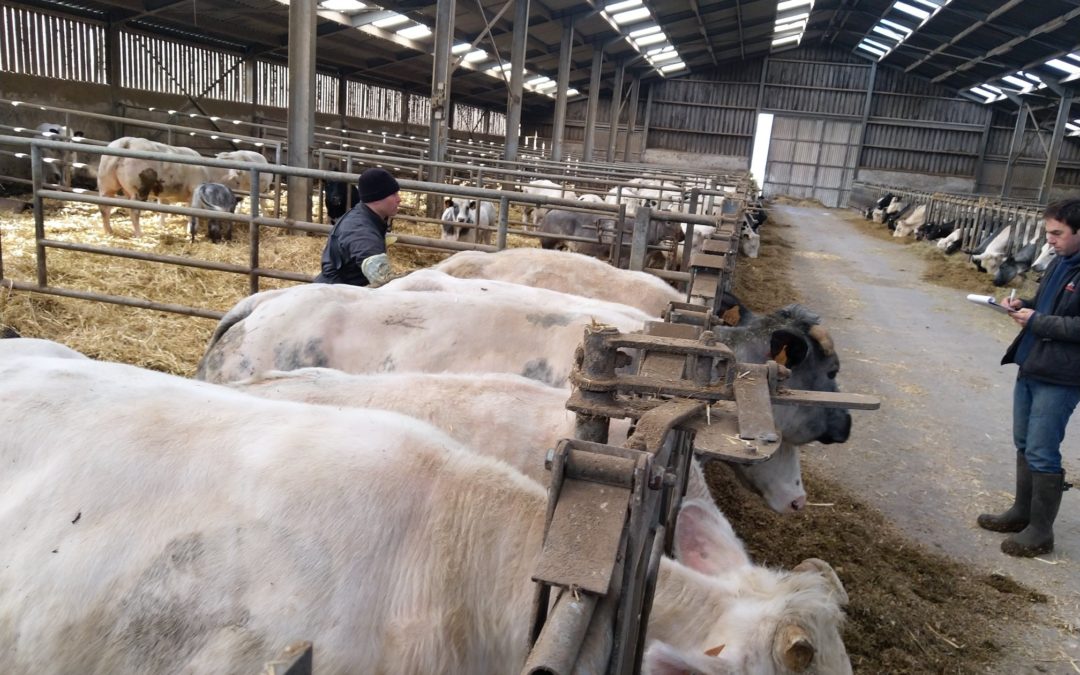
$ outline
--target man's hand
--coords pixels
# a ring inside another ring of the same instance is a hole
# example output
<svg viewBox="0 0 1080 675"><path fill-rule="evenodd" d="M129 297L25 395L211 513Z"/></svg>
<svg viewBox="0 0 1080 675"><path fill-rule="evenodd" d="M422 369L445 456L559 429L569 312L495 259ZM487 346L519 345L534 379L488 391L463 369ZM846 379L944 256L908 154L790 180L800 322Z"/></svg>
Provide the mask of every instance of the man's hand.
<svg viewBox="0 0 1080 675"><path fill-rule="evenodd" d="M1024 309L1018 309L1010 313L1010 317L1021 326L1026 326L1030 320L1032 316L1034 316L1036 312L1029 308Z"/></svg>
<svg viewBox="0 0 1080 675"><path fill-rule="evenodd" d="M1023 303L1019 298L1009 297L1005 297L998 303L1009 310L1014 312L1021 309Z"/></svg>

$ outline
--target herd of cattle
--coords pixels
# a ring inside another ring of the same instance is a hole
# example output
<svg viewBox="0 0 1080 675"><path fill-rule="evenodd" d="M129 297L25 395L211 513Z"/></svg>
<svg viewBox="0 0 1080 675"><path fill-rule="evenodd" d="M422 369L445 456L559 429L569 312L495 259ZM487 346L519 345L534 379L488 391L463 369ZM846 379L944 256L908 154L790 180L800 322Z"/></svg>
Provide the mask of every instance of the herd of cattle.
<svg viewBox="0 0 1080 675"><path fill-rule="evenodd" d="M585 327L597 321L633 332L683 296L649 274L620 270L575 252L511 248L497 253L463 252L375 289L314 284L258 293L238 303L218 324L193 380L86 358L59 344L23 338L0 340L0 537L9 542L0 572L0 622L14 638L0 657L5 672L169 673L174 672L259 672L263 662L296 639L313 639L321 673L506 673L520 670L529 644L534 565L543 542L547 451L574 431L568 377ZM696 462L674 533L674 557L661 563L647 631L643 673L851 673L841 636L847 593L829 563L812 558L787 571L755 565L713 501ZM795 304L767 314L746 313L713 331L744 363L786 359L789 388L837 392L838 354L816 314ZM733 467L777 512L798 512L806 503L797 459L800 443L846 441L852 424L846 410L776 405L773 413L785 447L766 463ZM613 635L599 629L586 638L575 673L603 673ZM626 438L629 423L613 419L611 443Z"/></svg>
<svg viewBox="0 0 1080 675"><path fill-rule="evenodd" d="M635 178L603 195L580 193L549 180L537 179L519 187L526 194L580 201L585 208L592 204L626 205L622 221L615 215L538 206L526 208L525 219L541 233L541 246L601 257L610 256L612 245L620 236L628 249L637 209L646 206L654 210L686 212L688 187L671 181ZM100 196L188 204L194 208L233 213L240 201L236 192L252 194L251 173L236 169L223 169L103 154L96 168L46 149L47 182L60 182L63 166L78 167L82 182L93 181ZM446 199L440 219L443 240L490 244L497 221L496 206L488 202L456 197ZM687 224L652 220L646 244L668 251L654 250L647 262L648 267L673 267L673 257L681 257L681 244L687 233ZM326 180L322 186L322 198L331 224L360 200L356 185ZM123 137L108 143L108 148L159 153L184 157L200 157L195 150L135 137ZM758 227L765 212L759 211L761 217L745 220L740 235L741 254L756 258L760 245ZM265 156L255 151L239 150L217 153L214 158L268 166ZM206 225L208 238L215 243L232 238L232 221L210 219ZM38 134L56 140L75 140L83 135L59 124L40 124ZM715 228L699 225L693 230L692 247L697 251ZM698 212L719 215L723 207L723 197L710 197ZM273 176L269 171L260 171L258 194L268 193ZM102 205L101 210L105 233L113 234L110 218L112 207ZM139 210L130 212L134 237L141 236ZM193 216L189 221L189 234L194 242L199 223Z"/></svg>
<svg viewBox="0 0 1080 675"><path fill-rule="evenodd" d="M989 233L963 252L970 255L977 268L993 276L995 285L1002 286L1031 271L1042 274L1056 254L1046 241L1041 228L1033 228L1027 239L1012 253L1007 252L1015 223L1001 222L990 228ZM927 222L927 204L916 205L891 193L887 193L864 211L865 219L884 224L892 231L894 237L913 237L917 240L935 241L938 248L950 256L961 249L964 233L953 220L942 222Z"/></svg>

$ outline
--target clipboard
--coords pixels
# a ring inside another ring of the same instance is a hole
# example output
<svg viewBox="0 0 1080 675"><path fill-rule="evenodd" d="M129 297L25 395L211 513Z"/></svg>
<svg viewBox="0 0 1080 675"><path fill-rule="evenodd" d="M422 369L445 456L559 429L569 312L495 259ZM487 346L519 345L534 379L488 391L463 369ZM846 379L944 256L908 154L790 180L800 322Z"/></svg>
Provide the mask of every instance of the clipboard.
<svg viewBox="0 0 1080 675"><path fill-rule="evenodd" d="M976 304L988 307L1003 314L1012 314L1011 310L998 303L993 296L973 294L969 294L965 297L970 301Z"/></svg>

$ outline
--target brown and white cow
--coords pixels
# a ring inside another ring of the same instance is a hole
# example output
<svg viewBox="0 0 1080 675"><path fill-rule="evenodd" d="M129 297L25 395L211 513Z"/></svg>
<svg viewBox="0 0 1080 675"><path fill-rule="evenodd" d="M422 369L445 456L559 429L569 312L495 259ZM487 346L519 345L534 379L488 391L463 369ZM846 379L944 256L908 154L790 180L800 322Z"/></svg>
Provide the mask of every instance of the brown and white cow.
<svg viewBox="0 0 1080 675"><path fill-rule="evenodd" d="M659 278L647 273L619 269L592 257L570 252L533 248L512 248L493 253L466 251L456 253L432 268L456 277L500 280L540 288L544 288L633 306L654 317L659 317L672 301L684 301L685 297Z"/></svg>
<svg viewBox="0 0 1080 675"><path fill-rule="evenodd" d="M194 190L199 184L209 182L208 173L205 167L168 161L139 159L102 154L98 170L98 191L101 196L111 197L121 193L128 199L144 201L155 197L159 203L166 201L190 204ZM109 148L169 154L182 158L201 157L191 148L171 146L137 137L123 137L108 144ZM108 234L112 234L110 219L111 206L101 205L104 231ZM131 209L131 218L134 237L140 237L139 209ZM164 224L164 213L161 218Z"/></svg>
<svg viewBox="0 0 1080 675"><path fill-rule="evenodd" d="M122 365L73 359L21 358L0 361L0 540L6 542L0 574L0 625L12 628L0 664L3 672L75 672L96 674L257 672L267 658L297 639L315 639L320 674L383 673L499 675L520 670L525 659L534 585L530 579L542 542L547 498L542 486L497 461L475 454L432 427L403 415L263 400L222 387ZM674 531L678 558L661 562L646 639L645 674L658 675L686 663L704 673L851 673L840 633L846 594L830 567L813 559L786 573L747 565L720 513L698 500L688 501ZM609 641L601 629L583 648L576 673L603 673Z"/></svg>

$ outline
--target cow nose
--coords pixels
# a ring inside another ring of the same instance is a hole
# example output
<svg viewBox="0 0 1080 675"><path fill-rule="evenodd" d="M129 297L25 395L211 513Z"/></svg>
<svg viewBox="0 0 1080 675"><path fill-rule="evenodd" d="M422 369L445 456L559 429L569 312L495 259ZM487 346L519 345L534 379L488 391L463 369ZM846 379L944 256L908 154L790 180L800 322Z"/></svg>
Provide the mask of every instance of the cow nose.
<svg viewBox="0 0 1080 675"><path fill-rule="evenodd" d="M791 509L796 512L803 510L805 508L807 500L806 496L800 496L791 501Z"/></svg>

